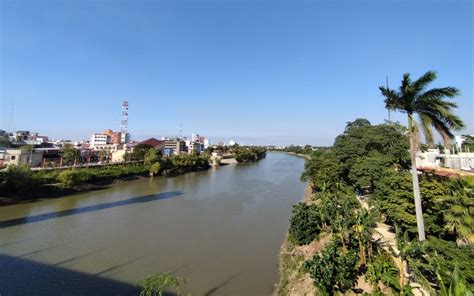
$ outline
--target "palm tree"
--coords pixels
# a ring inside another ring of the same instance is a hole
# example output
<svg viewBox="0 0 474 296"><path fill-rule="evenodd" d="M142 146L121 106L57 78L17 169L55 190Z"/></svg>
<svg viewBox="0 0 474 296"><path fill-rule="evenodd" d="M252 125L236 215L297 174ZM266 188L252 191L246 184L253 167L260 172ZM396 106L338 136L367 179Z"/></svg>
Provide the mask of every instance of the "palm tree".
<svg viewBox="0 0 474 296"><path fill-rule="evenodd" d="M433 136L433 128L442 136L445 143L449 147L450 141L454 136L451 131L461 129L464 125L461 119L453 113L453 109L457 107L456 103L447 101L444 99L456 97L459 93L458 89L452 87L434 88L426 90L427 85L435 80L437 76L434 71L429 71L413 82L410 78L410 74L404 74L400 87L398 91L382 86L379 88L385 98L386 108L390 110L399 111L408 115L408 133L410 148L414 197L419 239L421 241L425 240L425 235L421 199L419 187L418 177L416 169L416 154L419 149L419 128L420 126L425 136L427 144L432 145L434 141ZM420 123L418 124L415 119L415 114Z"/></svg>
<svg viewBox="0 0 474 296"><path fill-rule="evenodd" d="M474 189L470 188L466 181L460 179L448 195L440 197L438 200L446 205L444 211L445 229L452 233L456 234L457 238L456 242L459 245L469 244L474 243Z"/></svg>

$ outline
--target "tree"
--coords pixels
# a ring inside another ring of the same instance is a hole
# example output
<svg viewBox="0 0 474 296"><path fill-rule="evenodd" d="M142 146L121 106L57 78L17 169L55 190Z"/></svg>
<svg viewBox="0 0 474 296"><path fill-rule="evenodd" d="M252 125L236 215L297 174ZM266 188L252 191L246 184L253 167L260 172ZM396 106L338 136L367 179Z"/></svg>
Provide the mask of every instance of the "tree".
<svg viewBox="0 0 474 296"><path fill-rule="evenodd" d="M110 151L106 150L99 150L98 153L100 162L101 161L105 160L103 159L108 159L110 155Z"/></svg>
<svg viewBox="0 0 474 296"><path fill-rule="evenodd" d="M69 144L65 144L61 149L61 153L63 160L66 164L70 164L75 162L75 161L79 159L79 151L72 146L74 145Z"/></svg>
<svg viewBox="0 0 474 296"><path fill-rule="evenodd" d="M143 161L146 153L148 152L150 148L154 148L154 147L148 144L138 144L133 148L133 152L130 155L130 159L133 160Z"/></svg>
<svg viewBox="0 0 474 296"><path fill-rule="evenodd" d="M381 86L380 90L385 99L386 108L390 110L399 111L408 115L408 135L409 139L413 188L419 239L421 241L425 240L425 235L422 209L418 178L416 167L416 155L419 145L418 131L421 126L428 144L433 144L433 135L432 128L439 132L445 141L445 146L449 144L449 139L453 138L452 130L460 130L464 125L462 120L453 113L453 109L457 107L456 103L447 101L444 99L456 97L459 93L458 89L451 86L426 90L427 85L436 79L436 73L432 71L428 71L417 80L412 81L409 74L404 74L400 87L398 91ZM418 115L419 125L415 120L415 115Z"/></svg>
<svg viewBox="0 0 474 296"><path fill-rule="evenodd" d="M369 120L362 118L358 118L352 122L347 122L346 125L346 129L352 127L357 127L370 126L371 124Z"/></svg>
<svg viewBox="0 0 474 296"><path fill-rule="evenodd" d="M159 162L156 162L151 165L149 170L150 174L152 177L160 172L161 168L161 166Z"/></svg>
<svg viewBox="0 0 474 296"><path fill-rule="evenodd" d="M440 197L439 201L446 204L444 211L445 229L451 233L455 233L457 236L457 241L458 245L467 244L474 242L474 187L470 187L467 181L461 180L456 180L456 184L453 187L451 194Z"/></svg>
<svg viewBox="0 0 474 296"><path fill-rule="evenodd" d="M313 190L317 191L321 191L334 190L340 182L339 169L339 165L332 153L328 152L317 151L313 155L310 160L307 161L305 165L305 169L301 177L302 180L311 182L311 186Z"/></svg>
<svg viewBox="0 0 474 296"><path fill-rule="evenodd" d="M290 225L289 232L291 236L299 245L303 245L311 243L317 236L321 230L321 220L318 209L318 205L308 205L304 203L299 203L293 206L293 212L292 216L290 220Z"/></svg>
<svg viewBox="0 0 474 296"><path fill-rule="evenodd" d="M157 152L155 148L150 148L146 153L144 157L144 164L147 165L151 165L155 163L159 160Z"/></svg>
<svg viewBox="0 0 474 296"><path fill-rule="evenodd" d="M343 292L352 287L356 280L356 266L359 259L357 253L357 251L352 249L347 252L341 252L341 242L337 237L319 254L315 254L311 260L305 261L304 267L309 273L315 284L323 295L335 295L334 290L336 289Z"/></svg>

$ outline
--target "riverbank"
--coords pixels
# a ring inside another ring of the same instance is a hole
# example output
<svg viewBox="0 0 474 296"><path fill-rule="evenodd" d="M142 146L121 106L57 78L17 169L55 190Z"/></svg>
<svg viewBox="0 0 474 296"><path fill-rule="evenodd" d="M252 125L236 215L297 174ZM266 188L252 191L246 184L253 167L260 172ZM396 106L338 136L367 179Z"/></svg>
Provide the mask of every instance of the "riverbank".
<svg viewBox="0 0 474 296"><path fill-rule="evenodd" d="M289 155L293 155L296 156L301 157L307 160L311 159L311 157L309 155L296 153L294 152L285 152Z"/></svg>
<svg viewBox="0 0 474 296"><path fill-rule="evenodd" d="M31 171L27 166L19 167L15 167L10 169L2 175L1 186L0 206L5 206L20 203L32 202L38 200L53 198L104 189L113 184L150 177L150 165L137 164L115 165L107 167L85 168L78 168L54 171ZM189 172L208 170L211 166L206 162L201 162L183 163L181 159L177 158L163 163L163 168L159 171L159 176L170 177L185 174Z"/></svg>
<svg viewBox="0 0 474 296"><path fill-rule="evenodd" d="M85 193L105 189L115 184L142 179L146 179L151 178L145 174L139 175L132 175L120 177L115 179L89 184L85 184L73 187L63 187L59 184L46 184L36 188L35 191L31 191L24 193L20 196L10 197L0 197L0 207L8 206L17 204L33 202L41 200L58 198L81 193Z"/></svg>
<svg viewBox="0 0 474 296"><path fill-rule="evenodd" d="M290 238L288 230L287 232L279 253L279 281L274 292L274 295L284 296L285 295L314 295L316 291L313 281L308 274L302 270L305 260L310 259L313 254L321 250L328 239L322 239L319 241L314 241L310 245L304 246L297 246ZM301 202L308 204L312 203L312 190L310 185L308 184ZM293 155L290 151L288 154Z"/></svg>

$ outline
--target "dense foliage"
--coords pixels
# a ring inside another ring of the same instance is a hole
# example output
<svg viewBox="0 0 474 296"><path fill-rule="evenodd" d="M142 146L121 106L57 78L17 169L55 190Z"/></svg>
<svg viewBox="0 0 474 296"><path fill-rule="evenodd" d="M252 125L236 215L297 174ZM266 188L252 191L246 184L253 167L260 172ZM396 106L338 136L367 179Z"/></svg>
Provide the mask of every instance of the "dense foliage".
<svg viewBox="0 0 474 296"><path fill-rule="evenodd" d="M343 292L352 287L354 283L354 279L357 272L356 267L359 259L356 249L350 249L344 252L341 252L342 244L340 239L334 239L320 254L316 254L311 260L306 261L304 267L309 273L315 284L323 294L332 295L335 288L339 291Z"/></svg>
<svg viewBox="0 0 474 296"><path fill-rule="evenodd" d="M308 205L304 203L299 203L293 206L293 213L290 222L289 234L296 243L300 245L307 244L314 240L320 232L321 226L321 221L319 209L316 205Z"/></svg>
<svg viewBox="0 0 474 296"><path fill-rule="evenodd" d="M348 184L360 189L371 191L378 180L387 170L397 170L406 169L409 164L408 143L400 131L400 127L396 125L387 125L385 124L373 126L369 123L360 119L358 119L353 122L349 122L343 134L337 137L333 147L329 149L314 152L310 161L306 163L305 171L302 176L303 180L310 181L314 190L319 191L333 191L342 184Z"/></svg>
<svg viewBox="0 0 474 296"><path fill-rule="evenodd" d="M239 162L251 162L259 160L266 157L266 149L262 147L255 147L237 146L237 145L232 147L232 153L235 159Z"/></svg>
<svg viewBox="0 0 474 296"><path fill-rule="evenodd" d="M54 186L64 189L79 189L76 187L84 185L109 183L114 180L134 176L143 176L147 174L155 175L160 174L173 175L193 171L204 170L209 168L209 157L191 154L178 155L167 158L163 158L152 148L147 147L148 150L143 154L143 162L137 162L128 164L108 165L93 167L75 168L63 170L49 170L31 171L28 166L18 166L12 165L5 171L0 173L0 196L5 197L10 197L16 199L28 198L29 195L23 193L31 193L42 189L46 186L51 189Z"/></svg>
<svg viewBox="0 0 474 296"><path fill-rule="evenodd" d="M453 278L458 286L474 287L474 249L472 245L474 241L474 178L450 178L426 174L420 175L420 187L427 239L423 244L416 240L417 228L411 175L409 171L409 147L404 132L405 128L397 124L372 125L362 118L348 123L344 132L336 138L333 148L313 152L301 178L309 182L313 190L312 206L300 204L295 206L290 223L290 233L299 244L307 244L324 234L332 237L330 244L304 264L320 293L331 294L337 291L345 291L354 286L357 277L363 274L373 286L375 292L380 293L378 283L382 283L396 293L407 295L412 293L406 278L402 262L408 262L415 279L429 289L438 289L444 296ZM397 229L397 248L401 251L397 257L383 250L372 238L376 220L383 221ZM355 195L365 195L371 206L370 211L360 208ZM311 227L313 220L320 224Z"/></svg>

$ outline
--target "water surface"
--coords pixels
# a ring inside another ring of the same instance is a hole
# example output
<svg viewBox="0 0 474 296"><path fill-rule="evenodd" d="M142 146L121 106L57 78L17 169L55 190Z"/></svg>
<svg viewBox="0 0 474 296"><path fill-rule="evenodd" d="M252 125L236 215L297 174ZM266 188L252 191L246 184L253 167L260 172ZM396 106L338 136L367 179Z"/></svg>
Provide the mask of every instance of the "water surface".
<svg viewBox="0 0 474 296"><path fill-rule="evenodd" d="M147 275L158 272L169 272L187 280L182 290L195 295L270 295L278 278L278 252L287 228L292 205L302 198L305 185L298 180L304 166L304 159L280 153L268 153L267 158L257 163L224 167L170 178L163 177L126 182L102 190L54 199L10 206L0 208L0 295L28 294L33 295L49 295L60 291L71 294L105 294L114 295L134 293L133 283Z"/></svg>

